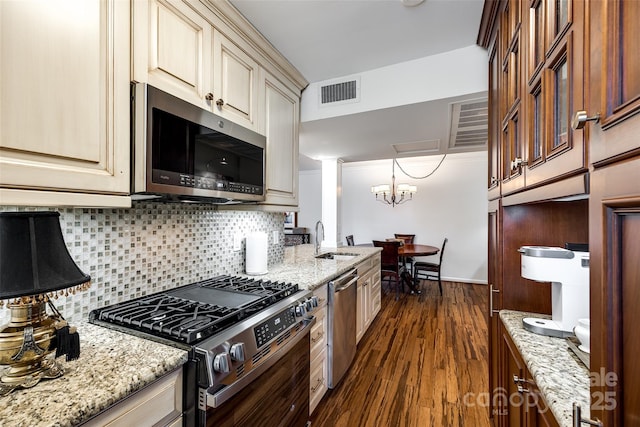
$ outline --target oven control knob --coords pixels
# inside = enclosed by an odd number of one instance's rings
[[[233,361],[242,362],[246,361],[245,360],[245,347],[244,343],[237,343],[232,345],[229,352],[230,356]]]
[[[319,304],[318,297],[314,295],[310,299],[313,307],[316,308],[320,305]]]
[[[305,303],[300,303],[302,304],[297,305],[295,309],[295,316],[298,317],[305,317],[307,312]]]
[[[312,311],[314,307],[313,304],[312,300],[309,298],[305,300],[305,304],[307,312],[308,312]]]
[[[222,373],[226,373],[230,372],[231,360],[229,353],[220,353],[215,355],[213,362],[213,367],[214,371]]]

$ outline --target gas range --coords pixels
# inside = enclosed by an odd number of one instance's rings
[[[301,291],[296,284],[243,277],[219,276],[214,278],[191,284],[171,290],[142,297],[95,310],[90,315],[90,321],[130,332],[138,332],[143,335],[160,340],[167,340],[174,343],[196,344],[293,295],[298,299],[307,297],[308,291]]]
[[[182,348],[189,351],[197,389],[197,404],[200,411],[200,421],[195,424],[202,425],[205,414],[209,408],[217,408],[247,386],[251,379],[277,363],[278,359],[306,334],[315,320],[312,315],[319,303],[310,290],[300,290],[297,284],[244,277],[223,275],[203,281],[94,310],[89,315],[90,322]]]

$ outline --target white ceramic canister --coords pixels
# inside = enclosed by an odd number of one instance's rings
[[[578,319],[578,325],[574,329],[574,333],[580,342],[581,343],[578,348],[586,353],[590,353],[590,319],[586,318]]]

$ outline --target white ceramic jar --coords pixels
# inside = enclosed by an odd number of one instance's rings
[[[574,333],[580,342],[582,344],[578,348],[586,353],[590,353],[590,319],[585,318],[583,319],[578,319],[578,325],[574,329]]]

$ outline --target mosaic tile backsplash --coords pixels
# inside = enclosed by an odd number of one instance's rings
[[[55,300],[55,305],[68,321],[75,322],[87,318],[89,313],[93,309],[202,280],[222,274],[236,275],[245,272],[245,243],[243,238],[241,251],[233,251],[234,236],[239,235],[243,237],[252,232],[261,231],[268,233],[268,264],[272,265],[282,261],[284,254],[284,217],[282,213],[246,211],[216,210],[212,205],[192,205],[156,203],[135,203],[131,209],[49,209],[59,211],[62,232],[70,254],[82,271],[90,275],[93,281],[89,290]],[[31,211],[48,209],[1,206],[0,211]],[[9,321],[9,310],[0,307],[0,325]],[[272,231],[278,231],[278,243],[272,243]]]

